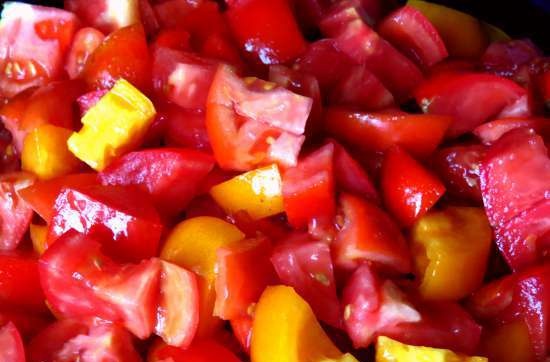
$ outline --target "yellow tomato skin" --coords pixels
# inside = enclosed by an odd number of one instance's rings
[[[67,146],[67,140],[71,135],[72,131],[68,129],[47,124],[44,124],[31,131],[25,138],[21,157],[22,165],[22,169],[36,174],[39,179],[45,180],[68,174],[77,170],[80,166],[80,162],[69,150]]]
[[[283,286],[272,286],[265,289],[255,308],[251,344],[251,362],[358,362],[352,355],[340,352],[323,330],[310,307],[291,287]]]
[[[529,334],[528,328],[524,321],[520,320],[491,328],[484,328],[482,334],[480,350],[489,357],[490,362],[532,362],[536,361]]]
[[[73,133],[67,142],[70,151],[78,158],[97,171],[101,171],[114,159],[138,147],[141,143],[156,113],[155,109],[151,101],[136,88],[124,79],[120,79],[115,84],[113,88],[106,94],[92,107],[86,113],[82,119],[83,128],[78,132]]]
[[[43,254],[46,249],[46,242],[47,238],[48,226],[46,225],[30,224],[29,233],[30,231],[30,236],[34,250],[40,255]]]
[[[195,217],[182,222],[173,229],[166,241],[161,252],[161,258],[192,271],[198,275],[197,280],[200,298],[199,311],[199,325],[197,335],[203,337],[212,335],[222,324],[221,319],[213,316],[213,311],[216,297],[215,292],[215,274],[216,252],[220,247],[229,246],[244,239],[245,235],[235,226],[216,217]]]
[[[411,246],[414,257],[415,266],[420,280],[419,292],[425,299],[434,300],[458,300],[468,295],[481,285],[486,270],[492,239],[492,230],[485,214],[481,208],[467,207],[449,207],[443,210],[431,212],[422,217],[413,227],[411,233]]]
[[[408,4],[423,13],[437,29],[446,46],[450,56],[468,58],[479,58],[485,50],[488,44],[488,37],[481,22],[473,16],[445,6],[422,0],[409,0]]]
[[[239,211],[245,211],[254,219],[259,219],[284,212],[282,192],[282,183],[279,168],[275,165],[261,168],[250,171],[215,186],[210,190],[210,194],[213,198],[224,210],[227,214],[234,214]]]
[[[470,357],[457,354],[450,350],[427,347],[407,345],[381,335],[377,340],[376,347],[376,362],[488,362],[487,358],[475,356],[474,357]]]

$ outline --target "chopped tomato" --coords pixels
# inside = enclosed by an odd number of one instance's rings
[[[79,78],[90,56],[104,40],[104,35],[98,30],[92,27],[87,27],[81,29],[75,34],[71,48],[69,52],[65,66],[65,70],[71,79]]]
[[[506,133],[514,129],[524,127],[529,128],[534,130],[544,138],[546,139],[550,139],[550,123],[547,119],[541,118],[505,118],[492,121],[481,125],[474,129],[473,133],[485,144],[493,144]]]
[[[218,342],[212,339],[205,339],[196,342],[187,349],[182,349],[164,344],[160,344],[154,347],[149,355],[148,362],[160,362],[169,360],[175,362],[209,362],[213,361],[234,362],[240,362],[240,360],[228,349]]]
[[[421,216],[434,206],[437,201],[442,197],[446,190],[441,181],[421,164],[401,149],[396,147],[388,150],[385,156],[382,168],[381,185],[384,201],[386,206],[392,213],[403,225],[410,226]]]
[[[241,241],[237,244],[218,248],[217,253],[216,266],[217,270],[215,283],[216,295],[216,300],[213,314],[225,320],[230,320],[249,315],[251,310],[265,288],[275,280],[275,273],[269,259],[271,252],[271,244],[267,238],[260,237],[253,239],[248,239]]]
[[[139,4],[139,0],[101,0],[90,3],[85,0],[65,0],[64,3],[66,9],[74,13],[87,24],[96,28],[107,34],[124,27],[138,23],[140,21]]]
[[[447,133],[448,137],[457,137],[472,130],[492,117],[496,116],[509,106],[522,99],[528,97],[525,89],[510,80],[493,75],[479,73],[445,73],[432,77],[421,85],[415,92],[417,102],[425,113],[452,116],[454,119]],[[529,116],[526,111],[522,116]]]
[[[230,37],[221,33],[213,32],[205,38],[200,47],[200,54],[206,57],[225,62],[234,66],[238,69],[244,69],[245,65],[240,55],[239,50]]]
[[[0,308],[0,325],[3,325],[11,321],[17,328],[26,342],[27,341],[45,328],[51,321],[51,316],[41,313],[30,313],[24,310],[11,308]]]
[[[356,64],[365,64],[370,71],[390,90],[397,101],[401,102],[410,97],[412,92],[423,79],[423,75],[416,65],[398,51],[389,43],[381,37],[363,21],[356,8],[343,6],[340,13],[334,14],[324,19],[321,26],[325,34],[335,39],[336,45],[339,49],[350,57]],[[346,19],[340,26],[334,27],[333,23],[334,19],[343,17]]]
[[[325,113],[325,127],[330,134],[343,141],[366,151],[376,152],[385,151],[393,145],[399,145],[415,156],[424,157],[432,153],[442,141],[446,131],[452,119],[446,116],[430,116],[416,115],[397,112],[364,113],[340,108],[330,108]]]
[[[385,271],[404,273],[411,272],[411,257],[405,241],[398,227],[390,217],[375,204],[350,194],[341,194],[340,199],[341,214],[342,221],[338,225],[340,229],[332,245],[332,253],[336,267],[351,270],[366,262],[373,264]]]
[[[228,66],[220,65],[217,71],[208,96],[206,115],[206,124],[211,144],[218,164],[224,169],[249,170],[258,165],[276,162],[286,167],[296,165],[298,153],[304,140],[303,132],[312,106],[312,99],[295,94],[281,87],[274,87],[274,84],[256,79],[239,79]]]
[[[283,192],[283,201],[284,207],[289,223],[295,228],[305,228],[314,218],[323,222],[332,222],[335,212],[335,184],[333,167],[334,147],[332,144],[327,144],[298,162],[296,167],[290,168],[285,171],[282,178]]]
[[[111,257],[127,261],[137,261],[157,255],[162,228],[157,212],[146,194],[134,186],[74,186],[63,188],[56,198],[54,209],[54,214],[49,224],[48,239],[48,246],[53,245],[59,237],[72,230],[95,237],[102,242],[103,250]]]
[[[160,148],[131,152],[117,159],[97,175],[99,180],[103,185],[135,185],[151,195],[157,210],[164,215],[172,216],[176,215],[184,209],[192,198],[197,194],[201,183],[214,166],[214,160],[210,155],[188,149],[166,148]]]
[[[92,91],[84,94],[78,97],[76,101],[79,107],[80,113],[81,118],[94,106],[98,103],[101,98],[109,92],[105,88],[100,90]]]
[[[157,117],[163,119],[166,124],[164,139],[168,146],[183,147],[191,148],[211,153],[211,149],[210,142],[206,128],[206,123],[204,111],[197,111],[185,110],[176,105],[166,103],[159,107]]]
[[[45,298],[40,285],[37,260],[31,255],[3,253],[0,256],[0,308],[19,308],[31,312],[45,313],[47,310],[45,303]]]
[[[434,154],[433,161],[433,165],[436,172],[444,183],[448,191],[455,196],[460,197],[464,197],[478,203],[482,200],[480,186],[480,168],[487,151],[487,147],[480,145],[457,145],[440,149]]]
[[[231,328],[233,333],[237,339],[243,350],[248,354],[250,354],[250,347],[252,336],[253,317],[247,315],[230,321]]]
[[[157,48],[167,48],[182,51],[187,51],[191,50],[190,38],[190,34],[186,31],[181,29],[175,28],[167,28],[165,29],[161,29],[157,35],[154,41],[154,46]]]
[[[393,282],[379,280],[365,263],[354,272],[348,281],[343,291],[342,302],[344,309],[344,321],[348,334],[356,348],[369,346],[376,336],[381,334],[385,335],[387,330],[407,322],[413,323],[421,320],[421,316],[413,306],[406,299],[404,293],[400,291]]]
[[[63,63],[74,33],[78,26],[78,20],[73,13],[54,8],[27,4],[20,2],[6,2],[2,14],[0,32],[0,78],[0,97],[10,97],[30,87],[47,84],[47,82],[61,78],[63,71]]]
[[[19,196],[19,190],[27,187],[31,185],[35,182],[35,177],[31,174],[20,172],[15,173],[9,173],[0,175],[0,250],[15,250],[22,240],[30,224],[32,217],[32,209],[26,201]]]
[[[48,222],[51,220],[55,213],[54,206],[56,198],[63,188],[67,188],[87,186],[91,186],[97,184],[97,175],[90,173],[86,173],[82,174],[75,174],[64,176],[49,180],[37,182],[20,190],[19,194],[42,219]]]
[[[193,110],[205,108],[209,89],[216,71],[217,62],[210,60],[204,59],[192,54],[166,48],[156,48],[153,54],[153,84],[155,89],[158,93],[166,96],[168,100],[173,102],[184,108]]]
[[[530,40],[524,39],[519,40],[503,41],[494,42],[489,45],[482,57],[481,61],[485,70],[498,75],[519,81],[523,80],[521,74],[524,67],[528,67],[533,60],[541,55],[540,51]]]
[[[91,55],[85,66],[82,74],[89,87],[96,89],[109,89],[114,86],[116,81],[123,78],[141,90],[149,90],[151,81],[150,79],[151,73],[151,61],[143,28],[141,24],[136,24],[116,30],[108,36],[104,40]]]
[[[261,64],[276,64],[285,63],[295,58],[305,50],[306,44],[290,8],[290,4],[285,0],[273,0],[269,1],[257,0],[246,0],[244,1],[233,1],[229,4],[226,16],[233,34],[243,51],[252,59]]]
[[[280,279],[284,284],[292,286],[301,297],[309,303],[317,317],[324,322],[338,328],[342,327],[340,303],[337,296],[335,280],[329,245],[323,242],[316,241],[306,234],[296,234],[279,243],[273,253],[271,260]]]
[[[16,326],[11,322],[9,322],[0,328],[0,349],[2,352],[2,362],[25,362],[25,351],[22,339],[20,334]]]
[[[158,290],[158,279],[160,271],[160,262],[155,259],[144,261],[140,264],[118,265],[100,252],[101,245],[93,239],[84,235],[71,232],[56,241],[39,259],[39,269],[41,281],[48,303],[58,315],[68,318],[97,317],[110,321],[122,323],[127,329],[140,338],[147,338],[153,331],[155,327],[156,301]]]
[[[395,11],[383,20],[378,27],[380,35],[390,42],[400,50],[424,68],[428,68],[432,66],[448,56],[446,47],[437,30],[427,17],[414,7],[407,5]]]

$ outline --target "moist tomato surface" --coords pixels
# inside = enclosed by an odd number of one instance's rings
[[[511,39],[503,30],[463,12],[428,1],[341,0],[67,0],[58,8],[12,1],[4,3],[0,23],[0,362],[416,362],[545,362],[550,356],[550,58],[530,39]]]

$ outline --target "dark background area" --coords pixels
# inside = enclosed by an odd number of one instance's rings
[[[550,54],[550,0],[437,0],[431,0],[431,1],[446,5],[471,14],[482,20],[497,26],[515,38],[529,37],[544,50],[546,54]],[[25,2],[39,4],[62,7],[63,0],[24,0]]]

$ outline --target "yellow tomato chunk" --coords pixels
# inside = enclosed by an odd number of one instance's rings
[[[246,237],[237,227],[218,218],[212,217],[196,217],[184,221],[177,225],[169,235],[161,252],[161,258],[195,272],[199,277],[197,281],[200,295],[199,324],[197,335],[203,337],[212,335],[221,324],[221,319],[212,316],[216,297],[215,292],[215,267],[218,249],[225,246],[230,246]]]
[[[39,179],[49,179],[68,174],[78,169],[80,162],[67,148],[67,141],[71,135],[72,131],[68,129],[46,124],[32,130],[25,138],[21,157],[22,165],[22,169],[36,174]]]
[[[376,362],[488,362],[487,358],[481,357],[470,357],[457,354],[450,350],[408,345],[396,341],[384,336],[380,336],[377,340],[376,349]]]
[[[46,249],[46,240],[47,238],[48,226],[46,225],[30,224],[29,233],[30,231],[30,236],[34,250],[40,255],[43,254]]]
[[[98,103],[88,110],[82,119],[83,128],[78,132],[72,134],[68,141],[69,148],[72,153],[97,171],[101,171],[115,158],[138,147],[141,143],[156,113],[155,109],[151,101],[136,88],[124,79],[119,79],[111,90],[100,99]]]
[[[441,211],[430,212],[417,221],[411,232],[412,249],[416,268],[420,279],[419,292],[424,298],[434,300],[457,300],[468,295],[481,285],[486,270],[492,238],[492,231],[484,211],[480,208],[468,207],[449,207]]]
[[[275,286],[266,288],[255,309],[252,333],[251,350],[251,362],[358,362],[351,354],[343,354],[333,343],[323,330],[310,307],[291,287],[283,286]]]
[[[211,197],[229,214],[233,214],[239,211],[245,211],[254,219],[259,219],[284,212],[282,192],[282,183],[280,173],[276,165],[272,165],[267,167],[256,169],[245,173],[213,187],[210,191]]]

